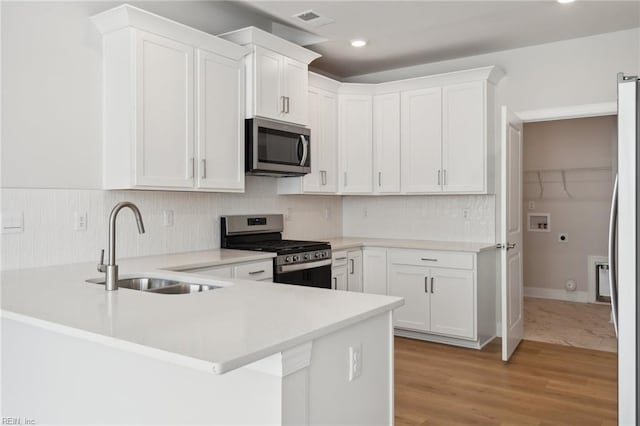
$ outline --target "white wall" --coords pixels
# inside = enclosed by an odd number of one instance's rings
[[[343,232],[345,236],[417,239],[452,241],[494,242],[495,197],[490,194],[480,196],[390,196],[378,197],[356,196],[343,197]],[[468,210],[468,218],[464,218],[464,210]]]
[[[530,292],[541,295],[548,290],[556,290],[556,294],[563,295],[565,282],[571,279],[577,282],[577,292],[588,292],[588,256],[607,256],[609,214],[613,180],[613,148],[617,141],[617,125],[616,116],[600,117],[524,124],[524,170],[564,169],[569,196],[564,192],[561,172],[541,172],[543,191],[541,195],[536,173],[529,172],[524,175],[523,209],[525,228],[523,236],[524,270],[524,283]],[[551,215],[549,232],[530,232],[526,226],[528,213],[547,213]],[[568,234],[568,242],[558,242],[558,233]],[[530,200],[536,206],[532,209],[528,208]],[[574,170],[577,168],[598,168],[590,170]],[[569,293],[564,298],[574,298]]]
[[[340,197],[276,196],[276,180],[268,178],[247,177],[246,194],[228,194],[142,191],[64,190],[52,189],[5,189],[1,191],[3,211],[24,212],[24,233],[2,235],[0,269],[12,269],[88,261],[97,261],[100,248],[106,248],[109,212],[115,203],[125,200],[133,201],[141,209],[147,233],[139,236],[132,213],[126,209],[119,215],[117,231],[117,257],[124,257],[159,254],[216,248],[220,246],[220,215],[262,213],[292,213],[285,221],[285,237],[319,239],[342,234],[342,213]],[[73,230],[74,212],[86,212],[88,216],[88,230],[83,232]],[[174,210],[174,226],[166,228],[163,224],[163,210]],[[329,218],[324,217],[325,208],[329,210]]]

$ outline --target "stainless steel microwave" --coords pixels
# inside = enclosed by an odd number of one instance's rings
[[[245,120],[245,166],[247,174],[256,175],[281,176],[300,176],[311,172],[310,161],[310,129],[303,126],[298,126],[260,118],[254,118]]]

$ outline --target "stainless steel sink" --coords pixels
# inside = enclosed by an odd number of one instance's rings
[[[221,288],[221,286],[192,283],[174,280],[150,277],[133,277],[129,278],[123,278],[118,280],[118,286],[123,288],[154,293],[165,294],[183,294],[196,293]],[[105,279],[91,279],[86,282],[104,285]]]

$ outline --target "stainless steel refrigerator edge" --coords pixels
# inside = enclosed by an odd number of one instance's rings
[[[638,207],[638,155],[640,112],[638,102],[640,98],[640,87],[637,77],[625,77],[619,73],[618,78],[618,171],[612,204],[610,235],[610,273],[612,308],[618,339],[618,421],[620,425],[636,425],[639,419],[638,408],[639,385],[638,332],[640,328],[640,320],[638,316],[638,307],[640,303],[638,288],[638,221],[637,217]]]

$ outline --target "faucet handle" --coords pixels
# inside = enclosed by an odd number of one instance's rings
[[[97,266],[97,270],[100,272],[104,272],[106,271],[106,267],[104,263],[104,249],[101,249],[100,257],[99,262]]]

